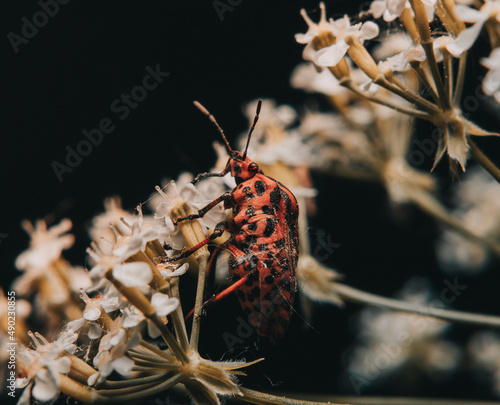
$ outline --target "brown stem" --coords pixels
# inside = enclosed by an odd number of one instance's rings
[[[487,157],[470,137],[468,137],[468,141],[471,151],[472,155],[477,162],[500,184],[500,169]]]

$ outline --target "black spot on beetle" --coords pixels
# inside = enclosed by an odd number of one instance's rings
[[[269,275],[265,277],[265,282],[268,284],[274,284],[274,277],[271,275]]]
[[[263,207],[262,205],[262,210],[264,214],[268,215],[272,215],[274,214],[274,210],[270,207],[268,205],[264,205]]]
[[[243,193],[247,194],[251,193],[251,188],[249,186],[245,186],[247,187],[244,187],[242,191]]]
[[[279,272],[278,269],[274,268],[272,268],[271,271],[271,275],[276,276],[280,273]]]
[[[265,237],[269,237],[270,236],[274,233],[277,220],[274,218],[266,218],[266,227],[263,234]]]
[[[292,202],[288,194],[289,193],[284,192],[283,194],[283,198],[285,202],[286,211],[285,216],[285,218],[288,224],[292,224]]]
[[[260,196],[265,193],[266,188],[265,183],[259,180],[255,182],[255,190],[258,196]]]
[[[264,266],[265,264],[266,268],[268,268],[272,267],[274,263],[274,259],[267,259],[265,260],[264,261]]]
[[[245,243],[251,245],[255,244],[257,240],[257,236],[255,235],[246,235],[245,239]]]
[[[262,251],[267,251],[269,248],[268,244],[259,244],[258,247],[259,250]]]
[[[248,229],[251,231],[256,231],[257,229],[257,223],[253,222],[255,223],[252,223],[248,224]]]
[[[279,186],[277,186],[271,191],[270,196],[270,201],[272,205],[275,210],[279,210],[279,208],[281,200],[281,190]]]
[[[254,287],[251,291],[251,294],[255,297],[260,297],[260,288],[258,286]]]
[[[275,247],[278,249],[283,249],[285,246],[285,240],[283,239],[281,239],[275,242]]]
[[[255,208],[251,205],[246,208],[245,213],[247,217],[253,217],[255,214]]]
[[[254,300],[254,296],[250,294],[247,294],[247,298],[248,302],[253,302]]]

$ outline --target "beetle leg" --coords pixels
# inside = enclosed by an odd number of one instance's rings
[[[197,244],[187,249],[178,255],[169,258],[165,258],[161,259],[161,262],[164,263],[177,261],[188,257],[199,249],[207,244],[214,239],[221,236],[228,226],[228,221],[222,221],[216,225],[212,234]]]
[[[193,214],[183,217],[178,218],[174,223],[175,226],[179,222],[187,220],[192,220],[196,219],[201,218],[210,210],[218,204],[223,201],[225,208],[231,208],[231,202],[233,197],[232,192],[228,191],[223,194],[199,210],[197,214]]]
[[[224,171],[220,173],[202,173],[197,175],[191,182],[194,185],[200,181],[211,177],[223,177],[225,176],[227,172],[224,172]]]
[[[205,316],[206,308],[220,301],[225,298],[229,295],[234,292],[246,282],[248,278],[253,276],[259,270],[255,269],[219,293],[215,294],[204,303],[201,308],[201,313],[196,315],[197,317],[201,317]],[[190,318],[194,312],[194,307],[187,316],[186,319]]]

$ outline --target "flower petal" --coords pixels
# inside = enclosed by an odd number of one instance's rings
[[[85,310],[83,314],[83,317],[87,320],[91,321],[95,321],[99,318],[101,313],[99,308],[97,307],[92,307],[88,310]]]
[[[345,55],[349,47],[343,39],[338,42],[328,47],[322,49],[318,52],[317,57],[317,62],[319,65],[327,67],[332,66],[336,66],[342,59]]]
[[[376,37],[379,33],[379,26],[375,23],[371,21],[367,21],[362,25],[361,30],[360,29],[361,33],[360,40],[372,39]]]
[[[127,375],[132,369],[134,365],[134,364],[133,360],[126,356],[122,356],[112,361],[112,365],[115,370],[119,373],[123,375]]]
[[[475,22],[483,20],[489,16],[485,13],[480,11],[464,5],[460,4],[455,4],[454,11],[458,18],[465,22],[471,22],[469,23]]]
[[[489,95],[493,95],[500,90],[500,69],[495,69],[487,73],[483,80],[482,87],[483,90],[485,94]]]
[[[475,24],[461,32],[454,41],[448,43],[446,46],[447,49],[453,56],[458,57],[465,51],[471,48],[474,43],[478,37],[484,24],[487,19],[483,19],[475,23]]]
[[[42,402],[47,401],[54,399],[58,396],[59,390],[59,381],[55,379],[53,374],[49,372],[49,370],[43,368],[37,373],[34,386],[32,392],[33,397]]]
[[[151,303],[156,310],[159,316],[165,316],[169,314],[175,310],[179,305],[179,300],[176,298],[169,298],[167,294],[155,293],[151,299]]]
[[[149,265],[143,262],[133,262],[114,266],[113,271],[113,277],[115,278],[127,287],[138,287],[146,285],[152,280],[152,273]]]

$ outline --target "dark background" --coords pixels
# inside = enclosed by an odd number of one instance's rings
[[[73,221],[77,244],[64,255],[74,264],[85,264],[85,247],[90,243],[85,229],[90,219],[101,211],[104,197],[120,194],[125,208],[132,209],[147,198],[163,177],[175,178],[180,171],[203,172],[212,166],[215,156],[210,143],[219,136],[191,102],[200,99],[218,119],[231,141],[248,125],[240,109],[244,103],[257,98],[272,98],[299,108],[311,97],[288,86],[290,73],[301,60],[302,45],[296,44],[293,34],[307,30],[298,10],[304,6],[317,19],[319,15],[316,1],[243,1],[219,17],[212,2],[107,1],[72,1],[60,7],[59,12],[15,53],[6,35],[10,32],[21,34],[23,16],[30,20],[41,7],[35,2],[11,2],[9,9],[3,2],[0,12],[3,39],[0,65],[3,133],[0,159],[2,184],[0,233],[8,235],[1,239],[2,283],[5,289],[17,274],[12,261],[27,246],[28,238],[20,226],[21,220],[42,218],[48,214],[57,222],[66,217]],[[340,245],[326,263],[344,273],[348,284],[389,297],[413,275],[429,277],[439,295],[445,276],[437,267],[433,244],[440,230],[430,219],[409,206],[397,219],[387,203],[385,191],[377,185],[351,182],[315,174],[315,185],[320,191],[318,217],[311,219],[310,237],[315,245],[317,231],[322,231]],[[266,361],[250,369],[244,385],[251,388],[304,393],[355,393],[342,376],[346,367],[342,357],[353,341],[356,306],[349,304],[342,310],[329,306],[319,306],[309,326],[300,317],[300,305],[285,339],[275,346],[253,335],[233,353],[228,353],[221,335],[226,331],[235,334],[240,308],[236,300],[229,300],[212,310],[203,326],[200,353],[213,359],[245,356],[248,360],[265,356]],[[363,390],[363,394],[490,398],[487,380],[479,384],[468,370],[462,370],[451,380],[437,383],[412,370],[414,380],[411,384],[397,376],[386,382],[381,379]],[[469,287],[454,305],[457,309],[497,314],[496,290],[500,277],[491,270],[478,277],[460,277]],[[74,148],[83,138],[82,131],[96,129],[103,118],[110,118],[117,127],[60,182],[50,164],[65,161],[68,145]],[[121,121],[111,109],[111,102],[143,82],[146,66],[158,66],[170,75]],[[360,2],[337,1],[326,3],[329,17],[355,12],[363,6]],[[462,343],[475,329],[454,326],[448,337]],[[492,111],[480,109],[476,114],[479,123],[486,126],[494,124]],[[445,163],[436,170],[441,187],[446,191],[450,184]],[[493,139],[478,142],[492,153],[498,148]],[[418,136],[424,138],[429,128],[422,126]],[[482,70],[476,62],[473,69]]]

